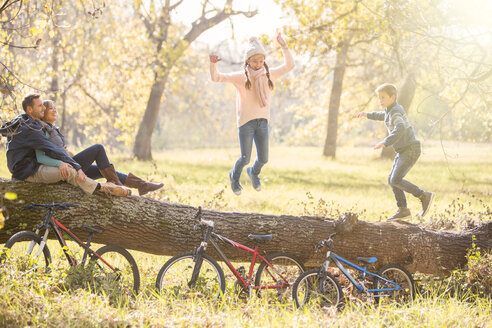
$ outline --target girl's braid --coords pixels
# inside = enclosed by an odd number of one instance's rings
[[[268,84],[271,90],[275,89],[274,88],[274,85],[270,78],[270,75],[269,68],[266,62],[264,62],[264,66],[266,70],[266,75],[268,79]]]
[[[244,67],[244,69],[247,80],[245,84],[246,89],[249,90],[251,86],[251,83],[249,78],[247,68],[248,64],[249,63],[245,62]]]

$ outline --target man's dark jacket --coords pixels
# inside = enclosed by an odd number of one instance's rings
[[[70,157],[66,155],[65,150],[53,144],[46,136],[42,129],[42,125],[25,113],[15,119],[19,121],[15,130],[7,135],[7,143],[6,147],[7,151],[7,163],[9,171],[12,173],[12,178],[23,180],[37,172],[40,165],[36,160],[35,149],[43,150],[47,156],[71,164],[77,171],[82,167]]]

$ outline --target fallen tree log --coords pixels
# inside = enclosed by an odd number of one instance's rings
[[[247,234],[274,234],[274,240],[261,245],[261,249],[267,253],[283,251],[296,255],[309,267],[318,266],[323,260],[324,252],[314,253],[314,245],[334,232],[339,232],[334,240],[335,252],[353,261],[358,256],[377,256],[377,267],[391,262],[403,265],[411,272],[445,274],[465,264],[467,250],[472,247],[473,242],[482,249],[488,250],[492,249],[492,220],[472,230],[462,231],[438,231],[428,230],[416,225],[396,222],[381,222],[371,223],[357,220],[356,215],[346,214],[343,218],[335,219],[318,217],[226,212],[203,210],[203,218],[215,221],[215,232],[251,247],[255,244],[247,238]],[[5,243],[13,233],[27,229],[31,230],[45,218],[42,211],[22,211],[23,203],[77,202],[81,207],[55,212],[55,217],[79,236],[85,238],[88,234],[80,227],[84,224],[103,228],[104,232],[93,237],[94,242],[106,244],[117,244],[126,248],[161,255],[173,255],[194,249],[200,243],[203,233],[193,230],[193,218],[197,209],[191,206],[176,204],[135,196],[125,198],[111,197],[102,194],[86,195],[80,190],[65,183],[49,185],[22,182],[0,179],[0,190],[16,192],[21,202],[4,200],[4,207],[9,217],[0,233],[0,243]],[[223,251],[231,261],[250,261],[250,254],[225,244]],[[213,257],[213,248],[208,247]]]

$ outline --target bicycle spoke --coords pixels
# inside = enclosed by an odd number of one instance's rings
[[[260,266],[256,274],[255,285],[265,288],[258,290],[258,295],[268,301],[277,302],[290,302],[292,295],[292,286],[296,279],[305,270],[301,262],[289,255],[279,253],[268,256],[267,259],[273,266],[273,268],[263,263]]]
[[[212,259],[208,257],[203,257],[203,261],[197,278],[194,284],[190,285],[190,281],[195,266],[195,262],[193,257],[193,253],[185,253],[174,257],[164,264],[158,275],[156,283],[156,287],[160,290],[161,294],[175,298],[184,298],[188,296],[202,298],[214,298],[220,296],[223,292],[225,288],[225,282],[222,271],[216,262]]]
[[[25,231],[13,235],[5,245],[1,252],[0,260],[0,264],[8,265],[18,271],[21,271],[27,273],[36,271],[45,273],[47,271],[51,259],[49,251],[46,245],[41,249],[40,246],[41,238],[33,232]]]
[[[314,269],[305,272],[299,277],[295,283],[293,290],[293,297],[298,307],[313,306],[318,306],[338,309],[343,305],[344,301],[342,289],[334,277],[329,273],[323,280],[318,273],[318,269]]]
[[[97,253],[101,258],[94,256],[89,262],[88,266],[92,271],[93,278],[92,282],[95,288],[104,290],[107,294],[109,292],[114,295],[121,296],[127,296],[138,293],[140,282],[138,268],[132,256],[124,249],[120,247],[112,245],[107,245],[98,250]]]
[[[406,269],[398,265],[389,264],[383,267],[378,273],[378,275],[396,283],[399,285],[400,289],[392,291],[386,291],[378,292],[378,297],[375,298],[377,304],[395,302],[399,304],[403,304],[411,302],[415,296],[413,279]],[[376,285],[378,289],[390,289],[395,288],[393,284],[384,281],[376,277]]]

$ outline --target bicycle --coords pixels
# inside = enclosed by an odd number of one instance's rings
[[[79,265],[84,266],[88,257],[90,267],[93,271],[94,277],[105,283],[117,282],[123,292],[138,294],[140,279],[138,267],[132,255],[125,249],[116,245],[106,245],[95,251],[90,248],[93,235],[105,230],[84,225],[81,227],[89,232],[88,240],[85,244],[67,228],[54,218],[54,210],[66,210],[80,205],[71,203],[52,203],[50,204],[30,204],[23,206],[24,210],[46,209],[47,213],[43,224],[38,225],[35,232],[29,231],[16,232],[6,243],[0,257],[0,265],[5,264],[7,260],[14,260],[14,256],[18,256],[19,270],[32,271],[36,270],[50,272],[51,254],[47,244],[49,232],[53,230],[67,260],[72,268],[78,265],[75,258],[68,248],[67,244],[63,236],[63,232],[85,251]],[[45,229],[43,235],[39,234]]]
[[[245,299],[253,296],[253,291],[256,291],[257,295],[270,301],[281,301],[290,300],[291,287],[297,276],[305,270],[304,266],[301,261],[286,253],[274,253],[264,257],[259,252],[258,243],[273,240],[273,235],[247,235],[257,243],[253,249],[225,237],[213,232],[215,222],[201,218],[202,211],[200,206],[193,219],[200,222],[194,226],[195,231],[199,228],[205,229],[203,240],[200,245],[194,251],[178,254],[167,261],[160,270],[156,279],[156,289],[162,293],[182,298],[189,294],[199,297],[218,298],[225,293],[225,280],[224,273],[220,265],[213,258],[206,254],[207,247],[209,243],[213,246],[217,253],[230,270],[236,279],[234,288],[240,299]],[[252,259],[247,276],[244,266],[236,269],[227,258],[217,243],[217,239],[244,251],[252,253]],[[252,282],[254,267],[257,261],[261,262],[256,272],[254,284]]]
[[[331,261],[339,268],[341,273],[348,279],[356,289],[355,290],[366,296],[374,299],[377,305],[384,301],[395,301],[399,303],[405,303],[410,302],[414,299],[415,295],[414,283],[411,275],[406,269],[399,265],[395,264],[390,264],[383,266],[377,273],[367,272],[367,266],[359,266],[343,258],[332,251],[333,245],[333,238],[337,233],[333,233],[325,240],[319,242],[315,248],[317,250],[324,246],[327,247],[326,259],[322,265],[318,268],[306,271],[298,277],[293,286],[293,298],[297,307],[301,308],[307,304],[317,304],[324,307],[332,307],[338,309],[343,307],[345,300],[342,288],[338,280],[329,271],[329,266]],[[357,257],[356,259],[365,264],[372,264],[377,261],[377,257]],[[344,264],[354,269],[359,273],[357,278],[354,278],[350,272],[342,265]]]

